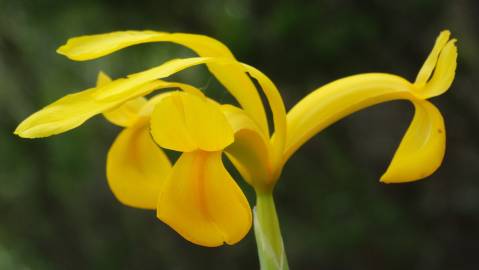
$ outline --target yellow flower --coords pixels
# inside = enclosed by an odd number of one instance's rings
[[[360,74],[337,80],[317,89],[304,98],[287,113],[279,91],[268,77],[255,68],[237,61],[225,45],[214,39],[199,35],[142,31],[126,31],[73,38],[58,49],[59,53],[78,61],[95,59],[129,46],[149,42],[172,42],[188,47],[201,57],[172,60],[154,68],[112,81],[104,74],[100,74],[97,87],[64,97],[29,117],[18,126],[15,133],[26,138],[45,137],[75,128],[94,115],[101,113],[112,123],[125,127],[111,147],[107,161],[107,177],[112,191],[121,202],[130,206],[157,210],[157,216],[187,239],[199,245],[214,246],[237,243],[250,230],[252,220],[250,207],[245,197],[222,163],[223,151],[246,181],[253,186],[258,194],[271,192],[287,160],[310,138],[333,123],[354,112],[379,103],[399,99],[410,100],[415,106],[415,115],[402,141],[381,181],[389,183],[414,181],[432,174],[441,164],[445,149],[445,131],[443,119],[438,109],[426,99],[442,94],[449,88],[453,80],[456,66],[457,51],[454,40],[449,40],[450,32],[444,31],[440,34],[433,49],[413,83],[395,75],[380,73]],[[237,100],[240,107],[227,104],[219,104],[203,95],[200,90],[190,85],[160,80],[184,69],[205,63],[211,72]],[[265,108],[251,78],[256,79],[268,102],[273,116],[274,132],[269,131]],[[172,168],[161,148],[183,152]],[[161,93],[147,101],[144,97],[156,90],[173,88],[183,90]]]

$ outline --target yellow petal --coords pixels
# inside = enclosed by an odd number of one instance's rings
[[[77,93],[67,95],[28,117],[17,127],[14,133],[25,138],[36,138],[49,136],[61,133],[77,127],[82,124],[87,120],[95,115],[111,109],[137,96],[133,95],[127,96],[121,96],[116,99],[104,100],[98,100],[96,96],[99,89],[91,88]],[[137,92],[150,92],[161,87],[165,87],[164,82],[158,82],[154,81],[149,83],[138,86]]]
[[[412,84],[400,77],[394,75],[378,73],[370,73],[351,76],[337,80],[317,89],[298,102],[287,114],[288,134],[284,157],[284,162],[302,145],[313,136],[325,128],[339,120],[357,111],[382,102],[400,99],[409,99],[414,98],[411,92]]]
[[[144,106],[146,106],[147,102],[146,98],[142,97],[138,97],[128,101],[110,110],[103,112],[104,117],[109,121],[114,124],[119,126],[126,127],[130,126],[136,123],[140,116],[140,112]]]
[[[457,48],[455,45],[456,40],[454,39],[447,43],[441,52],[436,66],[433,74],[431,78],[427,83],[424,88],[417,91],[425,98],[429,98],[437,96],[443,94],[451,85],[453,81],[455,76],[455,72],[457,65]]]
[[[177,33],[170,33],[151,31],[121,31],[110,33],[78,37],[69,39],[67,43],[59,48],[57,52],[66,56],[71,59],[80,61],[94,59],[103,56],[132,45],[150,42],[172,42],[187,47],[196,52],[199,56],[210,57],[224,58],[235,61],[234,56],[224,44],[212,38],[206,36],[200,35]],[[226,69],[216,63],[212,62],[208,64],[208,68],[238,101],[241,105],[260,126],[267,135],[268,129],[265,111],[262,104],[260,97],[251,81],[246,75],[243,70],[239,65],[233,65]]]
[[[269,139],[263,136],[261,131],[245,112],[238,108],[231,105],[222,105],[223,112],[228,120],[234,131],[234,142],[224,150],[227,156],[240,173],[245,181],[246,181],[257,190],[265,190],[272,188],[274,180],[270,157],[271,155],[271,150],[269,146]]]
[[[271,139],[272,153],[272,166],[279,169],[282,159],[282,157],[286,141],[286,112],[284,103],[280,94],[278,90],[272,81],[264,74],[260,71],[253,67],[245,64],[243,64],[244,68],[251,76],[257,80],[266,97],[270,106],[273,118],[274,130],[274,134]]]
[[[440,112],[434,105],[427,101],[418,100],[413,102],[415,109],[415,113],[414,118],[407,131],[387,170],[381,178],[381,181],[387,183],[397,183],[418,180],[426,177],[432,174],[440,165],[443,159],[445,151],[445,132],[444,121]]]
[[[210,247],[219,246],[224,243],[234,244],[242,239],[250,229],[252,221],[251,211],[248,202],[241,190],[223,166],[221,158],[221,152],[211,152],[197,151],[189,153],[183,153],[174,166],[171,175],[164,184],[159,197],[157,211],[157,217],[171,227],[186,239],[196,244]]]
[[[98,80],[100,86],[65,96],[25,119],[15,130],[15,134],[27,138],[34,138],[50,136],[64,132],[74,128],[82,124],[87,120],[97,114],[111,110],[129,101],[148,94],[158,89],[175,88],[179,88],[190,93],[200,95],[201,91],[192,86],[180,83],[154,80],[155,76],[146,79],[140,76],[140,78],[133,76],[133,79],[118,79],[111,82],[106,74],[101,73]],[[116,118],[122,116],[123,111],[115,115],[108,115],[113,122],[120,125],[125,126],[135,122],[134,117],[129,117],[125,120]],[[171,69],[178,68],[178,65],[164,65],[155,69],[156,74],[167,76],[172,72],[175,73]],[[139,106],[144,101],[140,100],[134,101],[133,108],[134,114],[129,116],[134,116]],[[205,61],[205,59],[196,59],[194,60],[181,62],[185,65]],[[129,110],[132,104],[128,104],[125,109]]]
[[[206,151],[218,151],[222,150],[233,142],[234,138],[232,129],[220,109],[218,105],[203,98],[183,92],[174,92],[159,101],[154,110],[151,117],[151,132],[154,139],[161,147],[183,152],[190,152],[199,149]]]
[[[171,170],[171,165],[166,155],[153,141],[150,136],[147,123],[127,127],[120,133],[114,142],[109,151],[107,159],[107,175],[108,183],[113,193],[118,200],[124,204],[133,207],[149,209],[156,209],[158,199],[159,191],[162,185],[166,180]]]
[[[418,73],[417,78],[416,76],[415,84],[421,87],[425,85],[429,79],[436,65],[439,55],[444,47],[448,41],[450,36],[450,31],[446,30],[440,33],[435,42],[435,44],[432,50]]]
[[[379,103],[392,100],[407,99],[415,104],[416,112],[414,119],[402,141],[388,170],[382,178],[382,182],[400,182],[413,181],[430,175],[438,168],[443,158],[445,145],[444,128],[441,115],[433,105],[426,101],[420,99],[413,94],[414,86],[402,78],[387,74],[362,74],[341,79],[326,85],[313,92],[298,103],[288,114],[288,139],[284,162],[305,142],[314,135],[328,126],[354,112]]]
[[[103,112],[104,117],[113,124],[124,127],[130,126],[137,122],[139,115],[140,110],[145,106],[147,102],[144,97],[139,97],[128,101],[110,110]],[[97,86],[103,86],[111,82],[112,80],[105,72],[100,71],[97,78]]]

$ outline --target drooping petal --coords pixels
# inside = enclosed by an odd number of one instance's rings
[[[223,166],[221,158],[221,152],[212,152],[196,151],[188,153],[183,153],[174,166],[170,176],[163,186],[158,200],[157,217],[176,231],[186,239],[196,244],[210,247],[219,246],[224,243],[234,244],[242,239],[250,229],[252,221],[251,209],[242,191]]]
[[[233,55],[226,46],[217,40],[206,36],[201,35],[178,33],[171,33],[151,31],[120,31],[111,33],[77,37],[69,39],[67,43],[59,48],[57,52],[66,56],[74,60],[83,61],[98,58],[129,46],[143,43],[156,42],[172,42],[189,48],[194,51],[200,56],[207,57],[224,58],[234,61],[236,60]],[[214,62],[207,63],[209,69],[216,77],[231,93],[238,101],[241,105],[260,126],[267,135],[268,133],[268,128],[265,111],[259,95],[251,81],[239,65],[231,65],[226,69]]]
[[[148,209],[156,209],[160,189],[171,171],[171,165],[169,159],[165,154],[154,142],[151,138],[147,122],[141,124],[132,126],[125,129],[120,133],[109,150],[107,158],[107,177],[110,188],[117,199],[124,204],[133,207]]]
[[[233,142],[234,138],[232,129],[218,105],[204,98],[182,92],[174,92],[161,99],[155,107],[151,117],[151,133],[154,139],[161,147],[183,152],[190,152],[200,149],[206,151],[220,151]]]
[[[387,101],[404,99],[409,100],[415,105],[416,111],[415,117],[402,142],[387,172],[382,178],[382,182],[402,182],[418,180],[431,174],[438,168],[443,158],[445,145],[444,134],[444,128],[441,115],[433,105],[416,97],[413,93],[413,85],[400,77],[386,74],[365,74],[348,77],[328,84],[313,92],[298,103],[288,114],[288,141],[286,149],[284,162],[305,142],[314,135],[330,125],[352,113],[370,106]]]
[[[387,183],[397,183],[418,180],[426,177],[432,174],[441,164],[444,156],[446,141],[444,121],[442,116],[438,109],[428,101],[418,100],[413,102],[415,109],[415,114],[412,122],[402,140],[387,170],[381,178],[381,181]]]
[[[224,150],[227,156],[246,181],[257,190],[265,190],[272,187],[272,181],[276,180],[273,175],[272,167],[270,158],[271,154],[269,139],[265,137],[255,123],[245,112],[238,108],[231,105],[222,105],[222,109],[228,121],[233,128],[234,134],[234,143],[229,146]]]

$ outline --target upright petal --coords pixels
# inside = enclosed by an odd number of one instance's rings
[[[196,244],[210,247],[219,246],[224,243],[234,244],[242,239],[250,229],[252,221],[251,209],[242,191],[223,166],[221,158],[221,152],[212,152],[197,151],[188,153],[183,153],[174,166],[169,178],[164,184],[159,197],[157,211],[157,217],[171,227],[186,239]]]
[[[220,151],[233,142],[234,138],[232,129],[218,105],[205,98],[182,92],[174,92],[159,101],[154,110],[151,117],[151,132],[154,139],[161,147],[183,152],[190,152],[200,149],[206,151]]]
[[[172,42],[189,48],[194,51],[200,56],[207,57],[224,58],[235,61],[236,59],[227,47],[219,41],[209,37],[201,35],[178,33],[171,33],[151,31],[121,31],[109,33],[77,37],[68,40],[66,44],[58,48],[57,52],[66,56],[74,60],[83,61],[98,58],[129,46],[143,43],[158,42]],[[239,65],[233,65],[226,69],[214,62],[210,62],[207,67],[216,77],[231,93],[248,113],[260,126],[267,135],[268,133],[268,128],[265,111],[262,104],[261,99],[253,84],[243,70]]]
[[[148,209],[156,209],[159,192],[163,182],[165,182],[171,170],[171,165],[169,159],[165,154],[153,141],[149,133],[149,129],[146,122],[141,124],[132,126],[125,129],[120,133],[109,150],[107,158],[107,175],[108,183],[113,193],[118,200],[124,204],[133,207]]]
[[[450,31],[444,29],[439,35],[436,40],[432,50],[426,59],[416,77],[415,84],[421,87],[425,85],[431,76],[433,71],[435,68],[441,51],[447,43],[450,37]]]

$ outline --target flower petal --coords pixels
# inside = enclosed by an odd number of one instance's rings
[[[57,52],[66,56],[74,60],[83,61],[98,58],[129,46],[143,43],[156,42],[172,42],[189,48],[196,52],[199,56],[210,57],[224,58],[235,61],[236,60],[233,55],[227,47],[219,41],[209,37],[201,35],[178,33],[171,33],[151,31],[120,31],[110,33],[78,37],[69,39],[67,43],[59,48]],[[265,111],[262,104],[261,99],[253,84],[239,65],[231,66],[226,69],[216,63],[212,62],[207,64],[209,69],[216,77],[231,93],[248,113],[260,126],[267,135],[268,133],[268,128]]]
[[[228,120],[234,131],[234,142],[224,150],[227,156],[245,180],[257,190],[266,190],[272,186],[274,178],[273,173],[270,156],[271,156],[271,151],[269,143],[269,139],[265,137],[261,131],[245,112],[238,108],[231,105],[222,105],[223,112]]]
[[[416,114],[388,170],[382,178],[382,182],[403,182],[417,180],[429,176],[438,168],[443,158],[445,146],[444,123],[438,110],[427,101],[420,99],[413,94],[414,86],[402,78],[387,74],[362,74],[341,79],[326,85],[313,92],[298,103],[288,114],[288,140],[284,162],[305,142],[314,135],[333,123],[354,112],[379,103],[394,100],[405,99],[410,101],[415,105]]]
[[[241,190],[223,166],[221,158],[221,152],[212,152],[197,151],[188,153],[183,153],[174,166],[169,178],[164,184],[160,194],[158,202],[157,215],[159,219],[166,223],[186,239],[196,244],[210,247],[219,246],[225,242],[229,244],[234,244],[242,239],[248,232],[251,226],[252,220],[251,210],[249,204]]]
[[[451,33],[447,30],[443,30],[439,35],[436,40],[433,48],[424,63],[417,75],[415,82],[415,84],[421,87],[425,85],[431,76],[432,73],[436,66],[437,61],[441,51],[444,47],[448,41]]]
[[[165,153],[152,141],[149,131],[147,123],[143,123],[129,127],[123,130],[116,139],[110,149],[107,158],[107,177],[110,188],[117,199],[124,204],[133,207],[148,209],[156,209],[159,192],[163,182],[166,180],[171,170],[171,165],[169,160]]]
[[[14,133],[25,138],[36,138],[50,136],[64,132],[79,126],[87,120],[97,114],[110,110],[131,99],[136,98],[136,96],[122,96],[116,99],[104,100],[99,100],[95,97],[98,93],[98,88],[92,88],[76,93],[67,95],[33,114],[19,124]],[[137,92],[149,92],[162,87],[170,87],[166,82],[154,81],[138,86]]]
[[[442,116],[438,109],[428,101],[417,100],[413,102],[415,109],[415,114],[413,120],[408,129],[387,170],[381,178],[381,182],[390,183],[398,183],[418,180],[426,177],[432,174],[441,165],[445,152],[445,147],[446,143],[444,121]]]
[[[114,124],[119,126],[126,127],[130,126],[137,122],[139,115],[140,110],[146,105],[147,101],[144,97],[138,97],[128,101],[110,110],[103,112],[104,117],[109,121]],[[104,72],[100,71],[97,78],[97,87],[105,85],[112,81],[110,77]]]
[[[274,134],[271,139],[272,153],[272,166],[275,168],[279,168],[282,160],[282,156],[284,149],[286,141],[286,111],[284,103],[280,94],[277,88],[271,80],[264,74],[260,71],[253,67],[243,63],[243,66],[248,73],[254,78],[258,80],[258,82],[262,89],[270,106],[273,118],[274,130]]]
[[[233,142],[234,138],[232,129],[221,111],[219,106],[205,98],[182,92],[175,92],[161,99],[155,107],[151,117],[151,132],[154,139],[161,147],[183,152],[190,152],[200,149],[206,151],[218,151],[222,150]]]
[[[293,153],[302,145],[313,136],[330,125],[343,118],[357,111],[382,102],[400,99],[410,99],[415,98],[411,92],[412,84],[400,77],[394,75],[379,73],[370,73],[351,76],[334,81],[319,88],[312,92],[297,103],[287,114],[287,122],[288,126],[287,133],[287,140],[283,162],[286,162]]]
[[[449,89],[453,81],[455,76],[455,72],[457,65],[457,48],[455,45],[456,40],[454,39],[447,43],[441,52],[436,66],[433,74],[431,78],[427,83],[423,89],[417,92],[417,93],[422,95],[425,98],[429,98],[437,96],[442,94]]]

